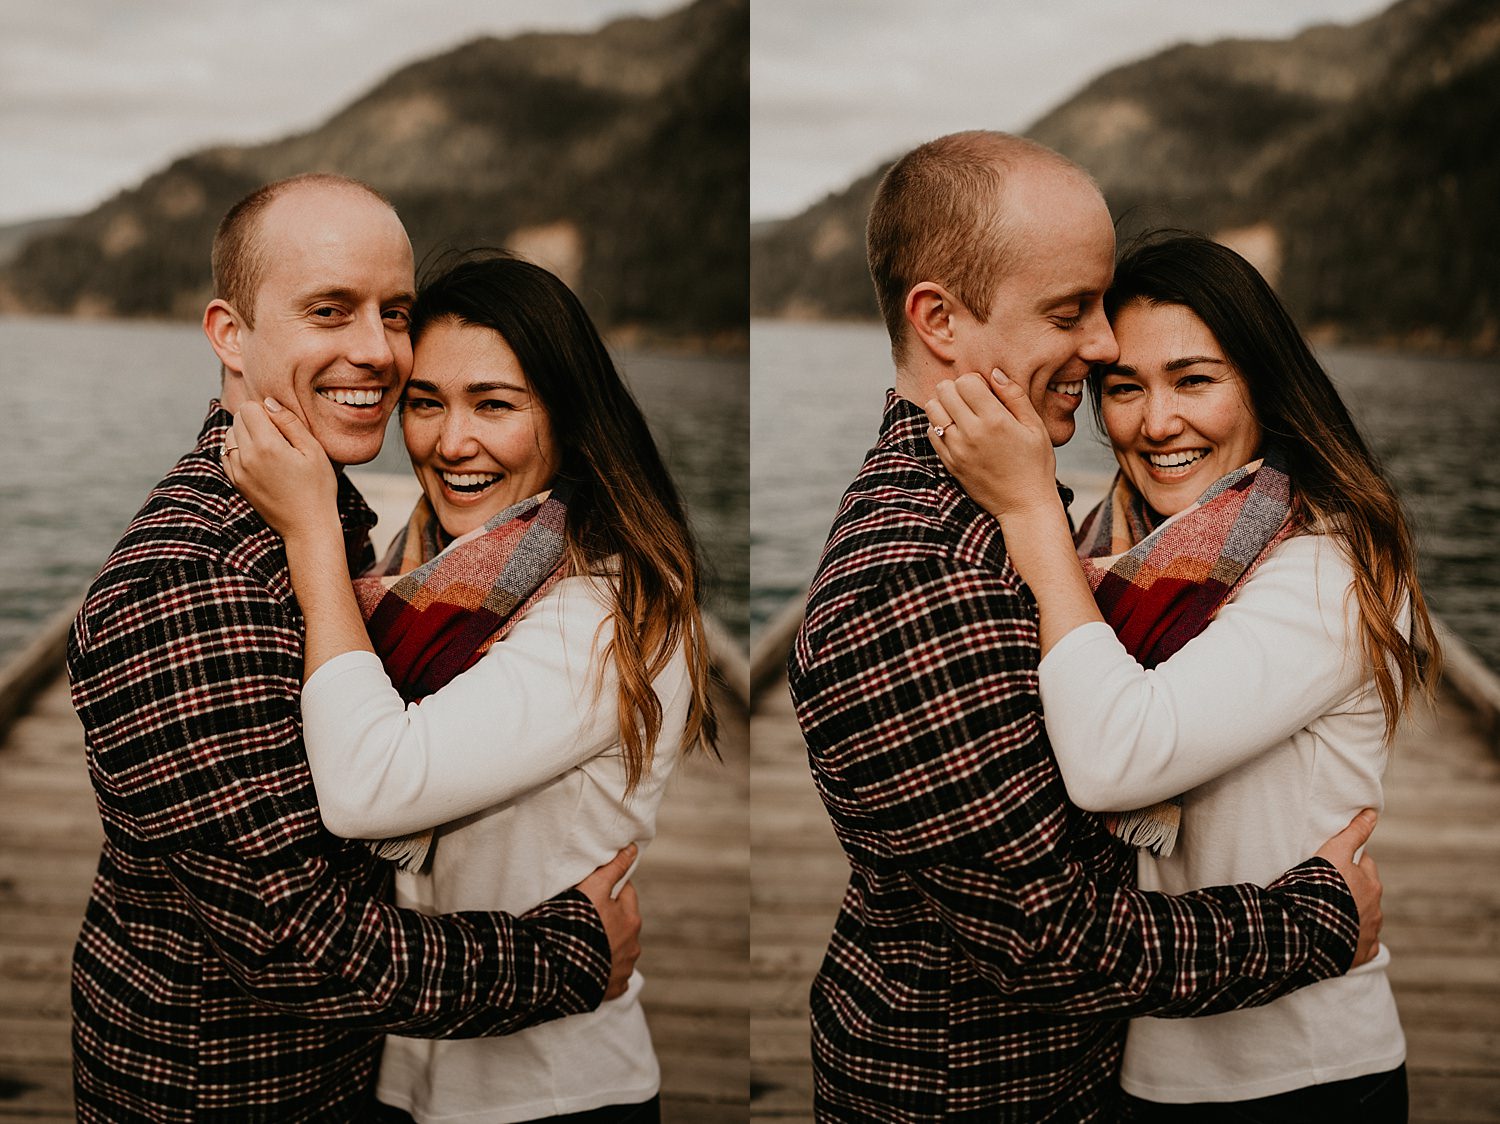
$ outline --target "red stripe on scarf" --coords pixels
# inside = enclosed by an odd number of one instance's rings
[[[472,666],[523,617],[529,607],[565,576],[564,551],[565,498],[559,488],[546,500],[502,519],[497,514],[483,534],[457,543],[436,556],[435,515],[424,497],[384,560],[387,576],[360,578],[354,584],[372,644],[397,690],[408,703],[428,696]],[[401,568],[407,571],[393,584],[390,577]]]
[[[1271,451],[1264,461],[1254,462],[1216,481],[1193,505],[1164,523],[1151,511],[1123,473],[1118,474],[1109,494],[1084,520],[1076,539],[1080,559],[1101,612],[1126,649],[1148,670],[1170,658],[1206,628],[1219,609],[1290,530],[1290,482]],[[1128,842],[1164,856],[1172,854],[1180,826],[1181,797],[1142,810],[1103,814],[1108,829]]]

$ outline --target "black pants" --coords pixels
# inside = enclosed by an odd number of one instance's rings
[[[660,1124],[660,1096],[655,1096],[646,1102],[606,1106],[582,1112],[543,1118],[548,1124]],[[413,1124],[413,1118],[402,1110],[381,1104],[371,1124]]]
[[[1408,1117],[1408,1095],[1405,1065],[1391,1071],[1296,1090],[1250,1101],[1190,1104],[1158,1104],[1127,1096],[1133,1124],[1346,1124],[1406,1124]]]

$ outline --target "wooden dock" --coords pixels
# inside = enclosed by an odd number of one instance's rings
[[[745,716],[736,699],[720,698],[723,763],[697,757],[683,764],[663,804],[658,835],[636,875],[644,919],[641,969],[647,980],[644,1002],[663,1069],[663,1120],[685,1124],[723,1124],[746,1120],[748,1096],[748,748]],[[41,689],[0,746],[0,1016],[0,1122],[73,1120],[69,1042],[69,973],[71,954],[97,860],[101,831],[83,756],[82,731],[70,703],[64,676]]]
[[[1388,806],[1371,844],[1384,884],[1385,940],[1393,951],[1391,975],[1407,1038],[1413,1124],[1465,1124],[1500,1121],[1500,758],[1492,748],[1485,720],[1447,693],[1434,711],[1409,722],[1400,735],[1387,781]],[[812,1121],[808,1033],[808,987],[821,958],[845,885],[848,870],[808,773],[806,753],[782,678],[761,691],[751,718],[752,875],[751,880],[751,1120]]]

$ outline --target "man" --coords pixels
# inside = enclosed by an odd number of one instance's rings
[[[789,662],[790,683],[817,784],[852,867],[849,887],[812,995],[817,1112],[823,1121],[1116,1120],[1120,1109],[1116,1082],[1127,1015],[1204,1013],[1265,1002],[1298,986],[1341,973],[1374,948],[1379,883],[1351,858],[1374,822],[1367,814],[1327,845],[1322,853],[1269,887],[1220,887],[1174,898],[1133,890],[1134,854],[1068,801],[1040,721],[1036,608],[1008,562],[997,524],[967,498],[931,449],[924,406],[944,378],[998,367],[1027,390],[1056,445],[1070,439],[1089,366],[1119,354],[1100,302],[1113,274],[1114,236],[1105,202],[1083,170],[1045,148],[1004,134],[978,132],[942,137],[902,157],[881,183],[868,225],[869,259],[897,368],[879,439],[840,506]]]
[[[300,737],[301,625],[280,541],[232,487],[221,464],[234,410],[271,395],[297,412],[338,466],[371,460],[412,364],[406,321],[413,298],[413,252],[389,203],[355,181],[317,174],[264,186],[229,211],[214,241],[215,298],[204,313],[204,330],[223,366],[222,404],[213,402],[198,442],[149,497],[90,590],[71,637],[68,666],[106,836],[98,873],[75,953],[73,978],[75,1087],[80,1121],[355,1120],[366,1116],[383,1031],[433,1037],[500,1034],[597,1006],[609,987],[619,993],[639,950],[632,890],[612,903],[609,888],[625,873],[628,854],[520,918],[481,912],[429,918],[388,905],[389,870],[363,843],[336,839],[322,828]],[[352,566],[370,559],[371,512],[341,473],[339,502]]]

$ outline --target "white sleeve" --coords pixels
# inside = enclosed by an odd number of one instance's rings
[[[604,583],[581,577],[558,582],[478,663],[420,702],[405,706],[377,657],[367,652],[344,653],[321,666],[305,683],[301,701],[307,754],[323,820],[330,831],[347,838],[379,838],[426,829],[515,798],[617,744],[616,676],[610,660],[596,700],[597,660],[612,636]]]
[[[1360,689],[1368,676],[1356,641],[1357,609],[1348,591],[1354,575],[1338,547],[1328,536],[1300,536],[1282,542],[1201,633],[1155,670],[1144,670],[1102,621],[1078,627],[1056,644],[1039,665],[1039,680],[1046,728],[1071,800],[1088,811],[1129,810],[1174,797],[1226,772],[1283,741]]]

